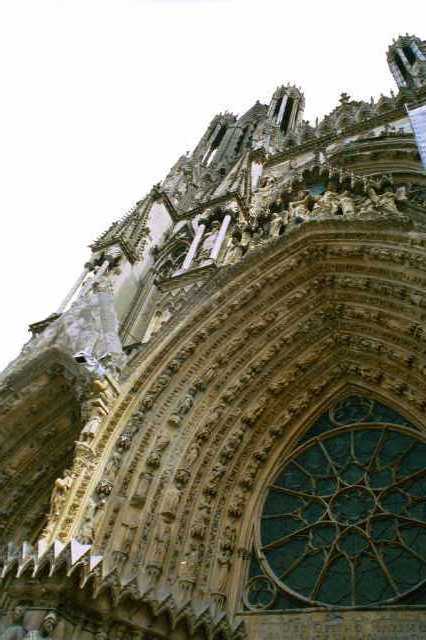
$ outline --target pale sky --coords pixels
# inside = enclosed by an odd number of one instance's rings
[[[386,61],[386,51],[394,36],[409,32],[426,39],[426,0],[358,0],[351,2],[338,0],[136,0],[0,0],[1,97],[0,102],[0,201],[2,220],[0,370],[18,353],[28,338],[27,326],[54,312],[89,258],[88,244],[114,220],[120,217],[164,175],[181,154],[195,146],[214,114],[226,110],[242,115],[257,99],[267,103],[276,85],[293,81],[303,88],[307,104],[304,118],[313,120],[333,109],[342,90],[361,100],[395,89]]]

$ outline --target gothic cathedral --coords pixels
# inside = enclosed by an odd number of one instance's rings
[[[55,314],[30,326],[32,337],[0,377],[0,639],[109,640],[426,640],[426,177],[406,110],[426,105],[426,42],[407,34],[392,42],[386,57],[397,87],[395,93],[365,102],[343,93],[334,111],[313,125],[305,121],[303,90],[290,84],[277,87],[269,104],[256,103],[240,118],[227,112],[214,117],[193,153],[180,157],[163,181],[95,241],[81,275]]]

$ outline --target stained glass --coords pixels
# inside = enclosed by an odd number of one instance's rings
[[[312,605],[364,606],[394,602],[406,595],[426,581],[426,445],[419,433],[400,426],[362,423],[337,426],[347,408],[339,405],[333,413],[334,427],[298,448],[288,460],[274,481],[265,501],[260,530],[260,550],[266,564],[266,572],[280,588]],[[361,419],[368,414],[373,403],[357,402],[350,412],[351,419]]]

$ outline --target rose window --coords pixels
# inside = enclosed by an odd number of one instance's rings
[[[418,590],[426,579],[426,440],[420,433],[401,424],[370,423],[373,404],[352,398],[349,407],[337,406],[316,422],[316,434],[301,445],[290,455],[268,489],[257,533],[256,566],[252,569],[245,595],[245,602],[249,608],[275,608],[268,602],[275,590],[291,600],[310,606],[362,607],[395,602]],[[350,422],[344,426],[345,412],[348,420],[359,420],[359,423]]]

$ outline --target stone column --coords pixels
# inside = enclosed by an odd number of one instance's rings
[[[77,292],[79,288],[82,284],[88,272],[87,267],[78,278],[69,292],[58,308],[56,312],[58,315],[63,313],[68,305],[71,301],[74,296]]]
[[[206,228],[206,223],[202,223],[198,225],[197,230],[187,254],[181,268],[176,272],[175,272],[174,276],[179,275],[189,269],[196,254]]]
[[[230,223],[232,217],[230,214],[226,214],[223,219],[219,232],[214,242],[210,256],[210,260],[216,260],[218,256]]]

